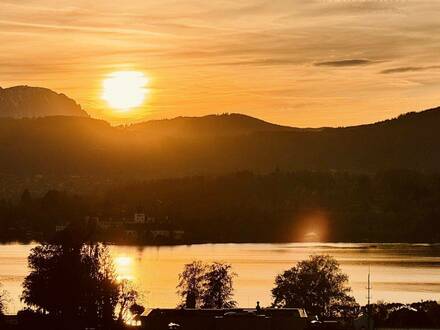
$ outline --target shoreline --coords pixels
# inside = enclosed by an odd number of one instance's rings
[[[345,241],[308,242],[300,241],[269,241],[265,242],[259,241],[258,242],[252,241],[202,241],[167,243],[154,244],[134,242],[133,243],[127,242],[109,242],[97,240],[96,243],[102,243],[109,246],[125,246],[130,247],[134,246],[151,247],[167,247],[190,246],[213,245],[287,245],[292,244],[305,247],[312,246],[320,247],[318,246],[329,247],[339,245],[354,244],[359,245],[365,248],[373,248],[379,245],[383,246],[404,245],[427,247],[440,247],[440,242],[421,242],[417,241],[413,242],[367,242]],[[51,241],[37,240],[8,240],[6,241],[0,241],[0,245],[36,245],[50,242]]]

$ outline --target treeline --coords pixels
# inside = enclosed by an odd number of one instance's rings
[[[87,216],[95,216],[104,219],[131,218],[137,211],[159,221],[166,219],[167,227],[183,229],[189,242],[269,242],[302,241],[306,239],[317,239],[323,241],[389,242],[440,242],[440,175],[401,170],[381,172],[374,174],[302,171],[288,172],[277,171],[264,175],[242,172],[219,176],[203,176],[145,181],[108,187],[92,194],[75,194],[53,190],[42,195],[33,195],[32,191],[25,191],[19,200],[0,200],[0,224],[2,239],[23,239],[23,228],[32,234],[39,233],[43,237],[51,233],[57,224],[80,222]]]

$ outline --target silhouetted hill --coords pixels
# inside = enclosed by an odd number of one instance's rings
[[[295,128],[273,124],[265,121],[242,114],[232,113],[233,114],[210,115],[199,117],[179,117],[172,119],[154,120],[132,125],[128,129],[139,134],[150,134],[162,137],[172,137],[185,136],[189,137],[200,136],[229,136],[254,133],[264,131],[268,132],[275,131],[291,131],[296,130]]]
[[[371,172],[392,169],[406,169],[437,172],[440,168],[440,108],[415,113],[409,113],[398,118],[373,124],[342,128],[302,129],[279,126],[238,114],[154,121],[123,127],[113,127],[103,121],[89,118],[53,117],[30,119],[0,119],[0,172],[4,174],[83,175],[96,175],[108,177],[149,178],[229,172],[247,170],[258,172],[270,172],[276,169],[285,170],[325,170]]]
[[[21,118],[29,118],[51,116],[57,115],[72,116],[80,116],[85,117],[89,115],[72,99],[63,94],[59,94],[49,89],[36,87],[22,86],[16,86],[14,87],[6,88],[4,89],[0,87],[0,117]]]

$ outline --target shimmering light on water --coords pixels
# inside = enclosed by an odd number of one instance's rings
[[[340,262],[343,269],[349,276],[355,298],[363,305],[366,301],[366,286],[368,265],[371,265],[373,293],[373,300],[408,302],[431,299],[440,300],[440,245],[380,244],[371,245],[342,243],[334,244],[311,243],[305,244],[294,243],[290,244],[212,244],[170,247],[146,247],[112,246],[111,251],[119,278],[133,280],[144,296],[144,304],[149,307],[175,307],[178,301],[175,293],[178,275],[184,264],[196,259],[207,261],[219,260],[231,263],[238,276],[235,281],[235,298],[241,306],[253,306],[258,299],[263,306],[271,303],[270,291],[276,274],[315,253],[332,255]],[[27,273],[26,258],[32,245],[18,245],[0,245],[0,281],[9,292],[13,301],[10,307],[10,312],[16,311],[21,305],[19,299],[22,280]]]

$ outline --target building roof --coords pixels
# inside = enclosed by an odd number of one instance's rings
[[[146,309],[142,316],[146,317],[161,316],[167,315],[170,316],[181,316],[185,315],[202,316],[222,316],[228,313],[255,313],[258,311],[254,308],[246,308],[224,309],[188,309],[184,308],[168,309],[157,308],[155,309]],[[307,314],[305,310],[301,308],[262,308],[259,312],[259,314],[263,314],[274,317],[279,316],[289,316],[297,318],[307,318]]]

